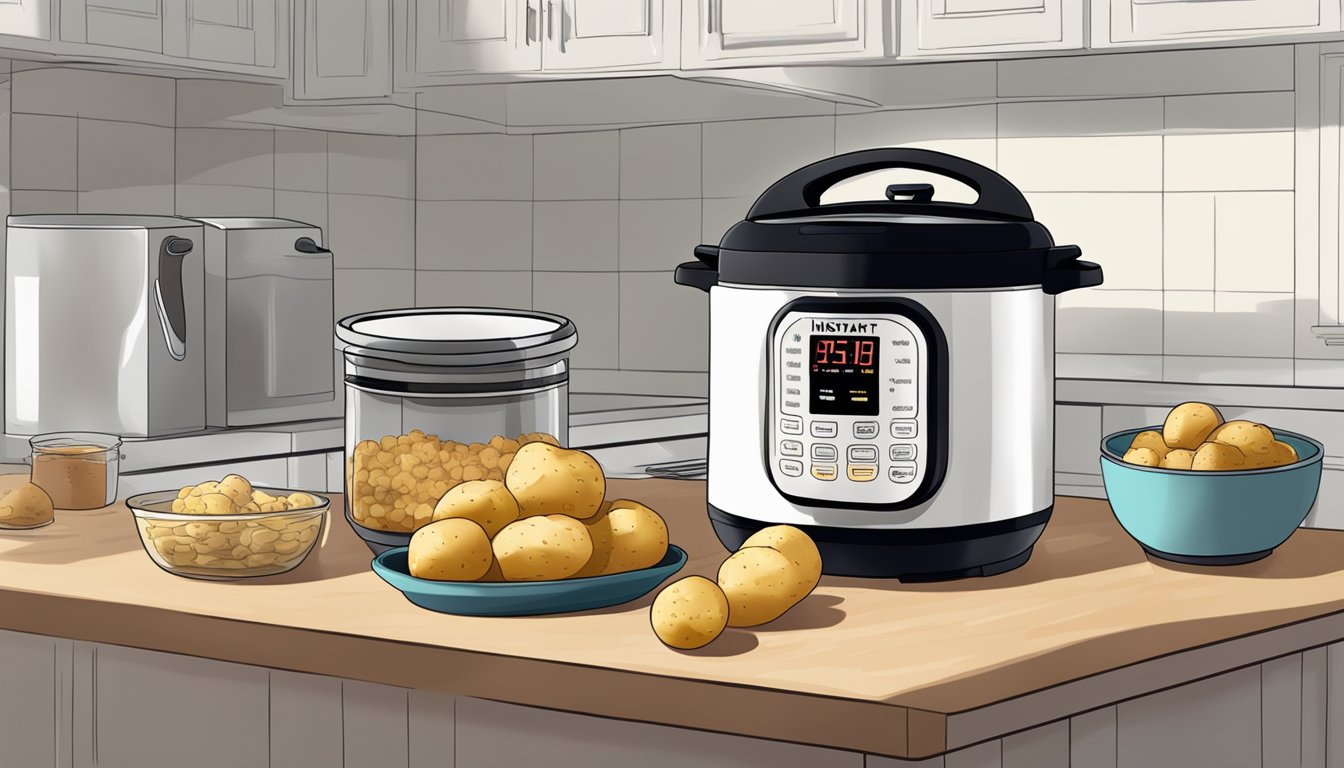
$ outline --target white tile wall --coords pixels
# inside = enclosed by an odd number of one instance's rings
[[[1247,291],[1291,293],[1294,289],[1294,196],[1292,192],[1230,192],[1216,194],[1214,239],[1216,252],[1215,288],[1219,291]]]
[[[620,171],[620,133],[614,130],[588,133],[541,135],[534,139],[534,200],[616,200],[619,195]]]
[[[1029,192],[1158,192],[1162,190],[1162,136],[1101,136],[1097,137],[1053,137],[1001,138],[998,143],[998,170],[1022,190]]]
[[[619,268],[623,271],[665,271],[693,258],[691,248],[701,242],[701,200],[695,199],[641,200],[620,200],[619,217]]]
[[[533,154],[532,137],[481,134],[461,136],[421,136],[416,141],[416,200],[533,200],[532,160]]]
[[[414,205],[411,200],[369,195],[329,193],[328,208],[330,221],[328,233],[335,264],[341,267],[398,268],[412,269],[416,267]]]
[[[702,192],[705,197],[757,196],[772,183],[800,166],[833,155],[835,147],[835,117],[807,117],[778,119],[765,121],[753,120],[707,123],[703,125]]]
[[[273,190],[275,180],[275,131],[205,128],[178,128],[176,135],[176,179],[178,183],[196,185],[214,185],[244,187]]]
[[[697,124],[628,129],[620,132],[620,169],[619,190],[622,200],[644,199],[701,198],[701,126]]]
[[[419,201],[416,206],[416,267],[422,269],[527,270],[532,268],[533,222],[531,202],[498,201]]]
[[[43,115],[16,114],[11,117],[11,136],[16,145],[23,150],[12,154],[10,185],[15,189],[77,190],[77,143],[78,119],[73,117],[58,117]]]
[[[330,133],[328,137],[327,163],[328,173],[327,188],[328,192],[392,197],[406,200],[413,199],[415,190],[414,171],[415,140],[411,137],[371,136],[343,133]]]
[[[575,200],[571,201],[538,201],[533,204],[533,268],[539,270],[610,271],[618,268],[619,232],[619,203],[615,200]]]
[[[1091,290],[1061,294],[1056,300],[1056,349],[1060,352],[1123,354],[1128,355],[1162,355],[1163,317],[1163,292],[1156,290]]]
[[[1215,286],[1215,195],[1210,193],[1167,193],[1162,196],[1163,256],[1163,287],[1168,290],[1193,290],[1212,291]]]
[[[1100,264],[1104,271],[1107,290],[1161,290],[1163,286],[1163,203],[1161,193],[1057,193],[1035,192],[1028,196],[1035,217],[1049,228],[1056,243],[1083,244],[1086,259]]]
[[[1165,135],[1162,151],[1165,189],[1172,191],[1231,190],[1291,190],[1293,186],[1294,137],[1291,132]]]

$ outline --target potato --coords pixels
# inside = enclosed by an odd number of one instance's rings
[[[651,567],[661,561],[667,552],[669,539],[666,523],[657,513],[640,503],[621,499],[603,505],[606,511],[589,525],[589,531],[594,540],[594,554],[577,576],[619,573]]]
[[[1269,449],[1265,452],[1247,456],[1248,467],[1259,468],[1282,466],[1294,463],[1298,460],[1298,456],[1294,448],[1289,444],[1276,440],[1271,445]]]
[[[26,482],[0,496],[0,528],[30,528],[48,524],[54,520],[54,506],[52,500],[42,488],[30,482]]]
[[[807,574],[783,553],[768,547],[753,546],[743,548],[726,559],[720,567],[717,580],[729,603],[729,626],[748,627],[767,623],[779,617],[809,594],[812,587]]]
[[[1199,471],[1218,471],[1237,470],[1247,468],[1246,456],[1237,448],[1224,443],[1206,442],[1197,449],[1194,454],[1191,469]]]
[[[235,474],[229,474],[217,484],[218,492],[229,496],[233,501],[235,505],[242,506],[253,500],[253,489],[251,483],[242,476]]]
[[[1223,422],[1222,414],[1212,405],[1195,402],[1187,402],[1177,406],[1170,411],[1164,423],[1162,434],[1165,444],[1171,448],[1181,448],[1195,450],[1205,441],[1210,433]]]
[[[806,578],[808,584],[807,588],[809,592],[818,584],[822,571],[822,560],[817,546],[807,534],[794,526],[784,525],[777,525],[764,528],[752,535],[743,543],[743,547],[763,546],[776,550],[790,559]]]
[[[575,575],[588,561],[592,554],[592,541],[587,529],[579,520],[563,515],[546,515],[520,519],[504,527],[494,538],[492,549],[505,579],[509,581],[529,581],[563,579]]]
[[[492,539],[502,528],[519,518],[518,503],[502,482],[495,480],[477,480],[464,482],[448,490],[434,507],[432,521],[457,518],[469,519],[479,524]]]
[[[582,451],[563,449],[541,441],[528,443],[518,450],[505,475],[505,485],[518,501],[520,518],[545,515],[560,514],[579,519],[589,518],[598,512],[605,495],[605,480],[602,469],[595,459]]]
[[[1264,425],[1244,420],[1233,420],[1220,425],[1208,436],[1207,441],[1219,443],[1236,447],[1248,458],[1255,454],[1263,454],[1268,452],[1275,441],[1272,431]]]
[[[728,624],[729,606],[727,597],[716,583],[700,576],[691,576],[676,581],[658,593],[650,608],[650,623],[657,637],[669,647],[688,650],[704,646],[720,635]]]
[[[1131,442],[1130,449],[1143,448],[1148,448],[1154,451],[1160,458],[1165,457],[1170,450],[1160,432],[1153,430],[1146,430],[1137,434]]]
[[[491,542],[484,529],[476,522],[462,517],[432,523],[421,528],[411,537],[408,552],[408,564],[411,575],[418,578],[442,581],[475,581],[485,576],[492,564]]]
[[[1195,452],[1187,449],[1173,449],[1167,453],[1160,463],[1161,468],[1188,470],[1192,470],[1192,464]]]
[[[1161,457],[1154,451],[1150,448],[1131,448],[1123,455],[1123,462],[1144,466],[1153,467],[1157,467],[1161,465]]]

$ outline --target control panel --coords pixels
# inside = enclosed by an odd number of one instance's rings
[[[929,463],[930,428],[929,403],[929,339],[913,319],[896,312],[870,314],[814,311],[804,307],[776,318],[768,373],[771,401],[767,409],[771,422],[766,430],[771,475],[779,490],[789,496],[832,504],[892,505],[909,499],[924,479]]]

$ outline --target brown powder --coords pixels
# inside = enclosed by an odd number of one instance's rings
[[[31,481],[49,494],[55,508],[73,510],[102,508],[107,502],[108,472],[105,447],[91,445],[46,446],[37,451],[33,459]]]

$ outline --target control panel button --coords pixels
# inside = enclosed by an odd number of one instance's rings
[[[813,460],[826,463],[838,461],[838,452],[836,446],[830,444],[820,443],[814,443],[811,448],[811,456]]]
[[[795,457],[801,457],[803,454],[803,445],[800,441],[792,440],[785,440],[780,443],[780,453],[782,456]]]
[[[911,420],[902,420],[898,419],[891,421],[890,428],[892,437],[899,439],[911,439],[917,437],[918,431],[918,425],[917,421]]]
[[[811,424],[811,433],[813,437],[826,438],[832,438],[837,436],[838,432],[836,422],[826,421],[813,421]]]
[[[850,463],[876,463],[878,459],[878,450],[876,446],[870,445],[853,445],[848,448],[848,458]]]
[[[788,459],[781,459],[779,463],[780,469],[783,474],[792,477],[800,477],[803,473],[803,465],[800,461]]]
[[[848,479],[858,482],[867,482],[872,480],[877,476],[878,468],[874,465],[848,465]]]
[[[787,416],[781,418],[779,423],[780,431],[785,434],[794,435],[801,435],[803,431],[802,419],[797,417],[791,417]]]
[[[853,426],[853,436],[857,439],[869,439],[877,437],[880,431],[878,423],[869,421],[870,422],[856,422]]]
[[[889,450],[889,458],[893,461],[912,460],[916,458],[916,446],[911,444],[892,444]]]
[[[889,467],[888,472],[889,479],[893,482],[904,484],[913,481],[917,472],[917,465],[913,463],[898,463]]]
[[[836,479],[838,472],[838,467],[834,464],[813,464],[811,467],[811,472],[814,478],[825,481],[831,481]]]

